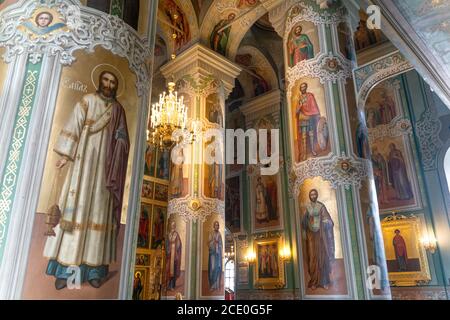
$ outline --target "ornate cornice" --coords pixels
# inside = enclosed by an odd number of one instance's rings
[[[218,214],[223,216],[225,211],[225,202],[222,200],[210,198],[200,197],[192,197],[188,196],[184,198],[174,199],[170,200],[168,204],[168,220],[172,214],[177,214],[187,222],[190,221],[199,221],[204,222],[208,216],[214,214]]]
[[[16,55],[28,54],[32,63],[40,62],[44,55],[57,56],[62,65],[71,65],[75,60],[74,52],[78,50],[94,51],[95,47],[100,46],[129,61],[130,68],[137,76],[137,89],[139,96],[149,91],[149,72],[147,63],[151,56],[151,51],[135,31],[119,18],[105,14],[81,5],[78,0],[54,0],[28,1],[22,0],[0,12],[0,47],[7,48],[3,57],[5,62],[10,63]],[[54,8],[60,15],[66,26],[64,29],[54,31],[42,36],[29,35],[20,27],[23,22],[30,19],[34,11],[40,7]]]
[[[361,183],[370,176],[371,166],[370,161],[365,159],[350,157],[343,154],[340,156],[334,156],[328,159],[312,158],[295,165],[292,168],[290,178],[290,191],[294,197],[298,196],[300,191],[301,186],[306,179],[317,177],[321,177],[325,180],[330,182],[331,186],[336,189],[340,186],[344,186],[347,190],[352,186],[359,188],[361,187]]]
[[[400,118],[393,122],[386,125],[379,125],[374,128],[368,128],[369,138],[371,142],[376,141],[385,137],[397,137],[405,135],[409,135],[412,134],[412,126],[410,120],[405,118]]]
[[[202,77],[210,77],[211,75],[215,78],[223,82],[227,95],[231,92],[234,86],[235,78],[241,73],[241,68],[221,55],[206,47],[198,43],[196,43],[182,53],[175,59],[160,68],[161,72],[165,78],[173,77],[175,81],[189,74],[194,75],[198,75]]]
[[[370,91],[374,86],[380,82],[393,76],[413,69],[413,66],[404,57],[399,51],[396,51],[378,59],[366,65],[360,67],[354,70],[355,87],[357,94],[358,108],[363,109],[365,102]]]

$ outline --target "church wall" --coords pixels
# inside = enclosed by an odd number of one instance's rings
[[[15,67],[15,74],[8,74],[9,78],[6,82],[10,93],[1,103],[0,107],[4,111],[4,119],[8,124],[0,128],[2,139],[2,175],[12,177],[0,187],[3,196],[8,195],[7,206],[2,208],[2,238],[0,242],[0,257],[3,261],[0,271],[1,296],[7,298],[64,298],[68,299],[123,298],[131,297],[133,273],[131,272],[135,251],[122,248],[135,248],[138,216],[138,202],[143,170],[142,162],[147,114],[148,88],[152,82],[147,72],[153,68],[148,60],[155,26],[148,22],[146,34],[151,36],[149,42],[145,42],[119,20],[114,20],[114,36],[101,40],[101,32],[111,17],[80,6],[77,0],[45,1],[39,2],[22,0],[18,5],[13,5],[0,12],[2,25],[13,25],[4,36],[0,46],[5,54],[2,61]],[[68,121],[75,105],[86,94],[94,93],[98,87],[100,73],[107,70],[109,79],[118,80],[117,99],[125,111],[121,126],[127,125],[116,132],[114,140],[124,139],[128,130],[129,145],[122,154],[128,153],[128,160],[123,163],[122,171],[126,178],[119,186],[124,189],[122,208],[118,207],[120,216],[116,221],[120,227],[109,221],[106,226],[99,221],[76,220],[72,223],[63,223],[67,234],[90,231],[90,237],[99,232],[118,230],[118,237],[106,242],[117,248],[116,262],[109,263],[108,274],[98,289],[83,282],[80,290],[55,289],[55,278],[46,275],[46,260],[43,256],[45,236],[55,224],[47,214],[51,205],[59,202],[64,218],[70,217],[58,199],[64,180],[69,181],[67,177],[72,177],[73,188],[68,188],[69,194],[79,196],[80,192],[92,197],[91,191],[75,187],[80,176],[75,174],[76,166],[72,163],[81,163],[79,169],[89,168],[96,156],[87,144],[86,155],[92,154],[87,161],[82,157],[83,148],[78,148],[79,156],[72,159],[59,176],[55,166],[57,158],[53,150],[58,139],[66,139],[82,144],[84,135],[78,140],[60,128]],[[49,11],[54,17],[46,29],[39,29],[32,25],[41,11]],[[98,29],[80,34],[74,31],[74,27],[87,29],[86,21],[98,20]],[[19,51],[8,39],[21,32],[25,34]],[[105,166],[92,167],[88,176],[95,177],[104,170]],[[131,48],[118,42],[119,37],[135,44]],[[77,203],[77,208],[93,205],[84,200]],[[80,103],[80,110],[89,110],[89,104]],[[66,41],[57,41],[63,29]],[[88,122],[94,130],[107,128],[94,128],[98,123]],[[67,280],[68,287],[78,284]],[[121,110],[113,107],[111,115],[116,116],[115,110]],[[106,121],[110,114],[106,112],[103,116]],[[95,188],[96,184],[91,179],[91,188]],[[90,180],[84,175],[84,185]],[[76,267],[72,279],[78,276]],[[18,107],[5,109],[5,105]],[[59,235],[60,225],[55,228]],[[76,218],[85,219],[77,213]],[[156,21],[151,16],[148,21]],[[30,47],[30,38],[34,45]],[[58,213],[55,206],[53,212]]]
[[[448,125],[448,121],[444,117],[449,114],[448,110],[432,92],[415,70],[387,80],[375,86],[369,94],[365,104],[366,119],[368,126],[373,164],[379,204],[381,213],[380,217],[382,225],[389,276],[392,286],[392,299],[447,299],[446,287],[448,283],[448,237],[449,231],[448,214],[445,204],[449,196],[439,180],[438,168],[440,164],[438,155],[443,146],[440,136]],[[387,151],[393,143],[403,157],[406,182],[403,194],[395,193],[401,187],[395,182],[400,179],[382,173],[379,160],[381,154],[389,166],[392,152]],[[389,229],[390,224],[399,226],[400,235],[403,230],[409,254],[407,270],[401,270],[399,265],[395,263],[396,257],[392,243],[392,233],[394,229]],[[427,237],[437,237],[438,250],[434,253],[424,249],[422,240]],[[419,220],[418,232],[409,233],[408,229],[400,228],[401,222],[412,220]],[[383,95],[387,95],[395,107],[395,112],[390,116],[387,109],[388,103],[383,103]],[[376,109],[383,105],[384,109]],[[385,183],[386,178],[390,183]],[[398,200],[400,196],[403,200]],[[415,264],[420,262],[420,266]]]

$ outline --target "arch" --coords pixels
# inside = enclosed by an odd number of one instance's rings
[[[230,36],[226,46],[226,56],[233,61],[236,55],[242,39],[253,24],[268,11],[259,0],[251,0],[231,1],[215,0],[213,4],[208,9],[204,17],[200,30],[200,39],[202,43],[210,47],[210,37],[218,23],[228,18],[232,12],[235,16],[235,20],[230,29]]]
[[[278,89],[278,80],[277,75],[272,65],[264,54],[258,48],[248,45],[244,46],[240,47],[235,57],[236,63],[240,65],[243,69],[238,78],[239,82],[243,85],[245,94],[245,99],[248,100],[258,95],[255,89],[251,91],[245,88],[253,88],[255,79],[257,81],[255,85],[256,85],[263,80],[268,87],[266,92],[274,89]]]
[[[158,29],[164,34],[164,38],[166,41],[168,49],[171,52],[177,51],[180,52],[187,48],[194,42],[199,39],[199,31],[197,17],[193,6],[191,1],[179,0],[159,0],[158,11],[157,15],[158,17]],[[167,41],[172,38],[173,29],[166,23],[170,23],[171,23],[164,9],[168,6],[173,6],[174,4],[180,9],[183,16],[183,19],[187,19],[186,24],[188,26],[189,34],[187,39],[178,45],[174,45],[174,41]],[[167,21],[165,23],[161,21]]]
[[[447,181],[448,192],[450,193],[450,145],[445,153],[443,164],[444,171],[445,173],[445,177]]]

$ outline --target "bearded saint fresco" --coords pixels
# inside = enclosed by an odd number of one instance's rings
[[[167,281],[166,285],[168,290],[174,290],[176,286],[176,280],[180,277],[181,273],[182,244],[180,236],[176,229],[176,222],[171,220],[170,226],[170,230],[167,236],[166,243],[166,277]]]
[[[309,193],[310,203],[307,204],[303,215],[302,224],[306,247],[306,254],[307,268],[309,276],[308,288],[314,290],[320,287],[328,290],[331,284],[331,277],[332,265],[335,259],[335,246],[333,229],[334,223],[325,205],[318,201],[319,192],[315,189],[311,189]]]
[[[76,105],[61,132],[53,149],[60,157],[56,164],[58,170],[68,165],[69,168],[58,203],[61,213],[60,223],[55,227],[56,236],[48,237],[45,245],[44,256],[49,259],[46,273],[56,278],[55,287],[59,290],[65,287],[72,272],[68,273],[68,266],[79,266],[82,281],[88,281],[92,287],[99,288],[108,275],[108,266],[116,260],[116,242],[121,220],[122,204],[130,144],[125,112],[116,95],[119,84],[117,75],[111,71],[104,71],[100,74],[97,92],[85,95]]]
[[[293,30],[289,36],[287,44],[288,56],[288,63],[289,67],[293,67],[301,61],[310,59],[314,57],[314,52],[313,45],[308,36],[302,33],[302,25],[296,25]]]

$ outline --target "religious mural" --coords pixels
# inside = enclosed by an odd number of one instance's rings
[[[35,298],[73,298],[80,297],[115,298],[118,291],[119,276],[124,227],[121,223],[126,222],[126,206],[122,207],[123,201],[128,198],[130,174],[134,144],[139,101],[134,83],[135,78],[128,67],[128,61],[117,57],[98,47],[93,54],[75,53],[76,61],[72,66],[63,68],[49,145],[38,207],[38,213],[33,234],[31,254],[29,258],[29,270],[33,270],[25,281],[24,297]],[[78,268],[82,283],[81,290],[67,290],[67,280],[73,272],[73,268]],[[45,238],[43,230],[48,220],[54,232],[47,232]],[[71,86],[70,84],[78,81],[84,86]],[[31,289],[40,287],[39,291]]]
[[[160,179],[167,180],[169,180],[170,174],[170,163],[171,165],[170,156],[170,151],[158,149],[157,153],[156,162],[157,160],[156,167],[156,177]]]
[[[144,180],[143,182],[141,194],[141,197],[143,201],[149,200],[153,199],[154,183],[155,182]]]
[[[167,184],[165,184],[155,183],[155,189],[154,196],[154,200],[163,202],[167,202],[168,200],[168,190],[169,188]]]
[[[380,210],[384,212],[395,209],[414,207],[419,205],[418,192],[418,188],[411,157],[409,144],[403,137],[387,137],[377,140],[371,144],[371,152],[373,169]]]
[[[299,210],[301,229],[304,274],[306,295],[344,295],[348,294],[345,266],[341,238],[341,232],[336,199],[336,191],[331,188],[330,184],[319,177],[311,179],[308,179],[302,184],[299,197],[300,206]]]
[[[271,176],[267,175],[261,175],[257,174],[251,178],[251,190],[254,192],[250,192],[252,213],[251,219],[254,232],[281,229],[283,226],[283,216],[281,204],[281,184],[279,179],[279,175],[275,175]]]
[[[225,205],[225,218],[226,226],[232,233],[236,233],[241,231],[242,225],[242,215],[241,194],[241,179],[239,174],[235,176],[226,179]]]
[[[387,39],[386,38],[379,29],[368,29],[367,24],[368,16],[364,10],[360,10],[359,14],[360,16],[360,20],[355,32],[354,33],[354,42],[356,51],[358,51],[372,46]]]
[[[224,241],[224,218],[218,214],[211,214],[202,225],[201,243],[202,251],[201,296],[222,296],[224,293],[224,263],[223,259],[225,242]]]
[[[157,151],[155,147],[152,144],[148,143],[146,149],[145,153],[144,174],[146,176],[155,176],[155,171],[156,155]]]
[[[319,79],[315,78],[302,78],[297,80],[292,88],[291,101],[291,113],[293,121],[292,125],[294,144],[294,152],[296,161],[299,162],[315,157],[325,156],[329,154],[331,150],[327,114],[325,102],[324,86],[320,84]]]
[[[423,235],[426,231],[423,228],[424,223],[422,215],[418,216],[401,216],[393,215],[382,220],[382,225],[387,266],[390,280],[397,286],[413,286],[419,283],[429,282],[431,280],[427,256],[424,248],[420,240]]]
[[[209,95],[206,100],[206,104],[205,115],[209,122],[216,124],[223,128],[224,125],[224,117],[222,108],[222,104],[220,100],[219,94],[215,93],[214,93],[210,95]]]
[[[215,51],[223,55],[226,55],[226,52],[230,34],[231,26],[224,28],[226,26],[230,23],[236,18],[236,15],[233,11],[219,21],[214,27],[212,32],[210,36],[210,47]]]
[[[175,43],[175,49],[178,50],[186,44],[191,40],[191,36],[189,24],[187,17],[181,8],[177,4],[174,0],[160,0],[160,6],[165,15],[165,17],[171,25],[175,26],[177,28],[172,30],[173,33],[176,34]]]
[[[136,268],[135,272],[134,273],[133,285],[132,300],[144,300],[146,295],[147,287],[147,276],[148,270],[143,268]]]
[[[175,296],[178,292],[185,296],[185,275],[187,256],[187,237],[186,222],[177,215],[172,215],[168,220],[166,237],[165,242],[165,268],[163,286],[164,284],[163,296]]]
[[[395,94],[394,90],[380,86],[373,89],[367,99],[365,104],[366,116],[366,120],[368,128],[374,128],[379,125],[386,125],[391,123],[398,116],[399,112],[399,106],[397,106]]]
[[[354,48],[354,44],[352,35],[352,31],[348,23],[344,22],[342,22],[338,25],[337,29],[338,33],[339,49],[342,55],[347,59],[352,61],[356,61],[356,56]]]
[[[168,208],[154,205],[153,210],[152,224],[151,237],[151,243],[150,248],[154,250],[157,249],[161,249],[164,243],[165,237],[165,224],[167,213],[167,209]]]
[[[254,240],[254,251],[256,255],[254,278],[254,284],[256,288],[271,289],[278,289],[283,288],[285,284],[284,269],[284,264],[279,254],[282,249],[282,238],[258,238]]]
[[[225,188],[224,179],[225,169],[224,164],[214,161],[209,164],[207,163],[203,165],[204,177],[203,192],[206,197],[219,199],[220,200],[224,200],[225,196]],[[213,135],[209,141],[205,141],[205,152],[209,152],[212,159],[219,156],[223,158],[223,154],[221,155],[216,155],[216,152],[220,152],[219,147],[215,148],[212,145],[216,143],[215,140],[216,139]]]
[[[294,26],[289,34],[286,45],[287,65],[292,68],[300,62],[306,60],[314,58],[315,54],[318,50],[319,46],[317,33],[316,28],[313,23],[309,22],[301,22]]]
[[[152,215],[152,205],[141,205],[141,211],[139,221],[138,233],[137,246],[139,248],[148,249],[150,241],[150,235],[151,225],[150,223]]]
[[[21,30],[28,34],[32,37],[38,37],[48,35],[51,33],[60,32],[67,29],[65,22],[60,18],[60,14],[56,11],[52,9],[46,8],[38,9],[33,15],[30,20],[24,21],[21,25]]]

